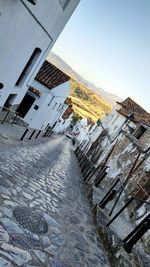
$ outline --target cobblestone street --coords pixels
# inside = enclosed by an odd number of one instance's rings
[[[20,266],[31,267],[35,266],[58,267],[92,267],[109,266],[101,242],[98,237],[89,206],[86,189],[82,182],[82,180],[76,159],[70,141],[65,137],[57,137],[50,139],[41,139],[28,142],[10,142],[1,140],[0,161],[0,199],[1,203],[0,208],[0,267]]]

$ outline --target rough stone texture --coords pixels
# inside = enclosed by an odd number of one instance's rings
[[[9,240],[9,236],[6,230],[0,225],[0,244],[2,244],[4,242],[8,242]]]
[[[42,214],[39,213],[31,209],[31,208],[19,206],[14,209],[13,214],[15,218],[19,224],[20,225],[25,229],[33,233],[38,234],[44,234],[48,231],[48,227],[47,224],[44,219],[42,215]]]
[[[87,184],[89,202],[92,211],[95,224],[103,245],[106,251],[110,262],[112,267],[148,267],[150,260],[150,255],[144,250],[140,239],[137,244],[133,248],[131,254],[127,253],[123,247],[123,243],[122,240],[133,230],[133,226],[129,220],[128,214],[124,215],[124,214],[120,215],[109,227],[105,227],[111,218],[107,215],[109,214],[110,203],[102,210],[97,203],[99,203],[99,195],[103,198],[105,194],[104,195],[105,190],[99,187],[99,188],[92,187],[90,188]]]
[[[21,266],[30,260],[31,260],[31,258],[30,253],[26,251],[19,248],[13,246],[6,243],[2,243],[1,248],[2,249],[4,250],[0,252],[13,262],[19,266]]]
[[[0,140],[1,144],[0,157],[0,207],[0,226],[2,227],[0,233],[0,267],[18,266],[29,267],[35,266],[58,267],[99,267],[101,266],[108,267],[109,265],[106,254],[96,231],[88,201],[86,188],[79,171],[77,162],[68,139],[64,137],[58,137],[51,139],[45,138],[28,142],[18,142],[17,146],[15,141]],[[34,223],[34,215],[26,221],[23,213],[20,213],[22,223],[16,217],[14,211],[18,207],[25,207],[43,217],[48,226],[48,231],[44,233],[33,231],[28,226],[29,221]]]
[[[2,258],[0,258],[0,266],[3,267],[13,267],[11,263],[6,260]]]

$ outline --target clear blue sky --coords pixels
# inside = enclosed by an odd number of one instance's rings
[[[98,86],[123,98],[130,96],[141,105],[150,112],[150,0],[82,0],[77,8],[54,46],[53,51],[62,58],[81,75]]]

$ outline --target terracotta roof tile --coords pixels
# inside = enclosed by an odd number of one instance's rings
[[[59,85],[71,79],[70,78],[70,77],[64,73],[56,67],[46,60],[43,64],[41,68],[37,74],[35,78],[36,80],[45,86],[50,90]]]
[[[62,116],[63,119],[65,120],[69,118],[69,117],[73,112],[73,110],[71,106],[68,106],[63,115]]]
[[[132,114],[133,114],[133,116],[132,120],[137,123],[144,123],[148,125],[150,125],[150,114],[146,111],[139,105],[129,97],[122,102],[117,102],[120,106],[121,104],[121,109],[120,109],[117,111],[126,117]]]

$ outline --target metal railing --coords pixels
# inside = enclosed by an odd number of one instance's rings
[[[142,222],[137,225],[136,220],[137,222],[137,212],[140,206],[144,205],[149,206],[150,202],[146,201],[135,196],[128,195],[127,190],[127,185],[130,178],[135,170],[142,164],[143,158],[137,166],[137,163],[142,152],[138,152],[135,160],[127,176],[123,181],[118,176],[110,187],[110,188],[104,196],[103,191],[108,188],[108,184],[104,185],[102,192],[103,197],[100,202],[95,206],[99,206],[102,210],[106,208],[106,213],[109,213],[107,217],[108,218],[110,217],[105,224],[106,228],[113,224],[113,231],[120,235],[125,250],[131,254],[133,246],[137,243],[138,240],[142,238],[145,233],[150,229],[150,213],[148,212],[144,213]],[[92,163],[91,159],[87,156],[86,149],[83,149],[83,147],[78,146],[75,152],[77,157],[84,181],[91,179],[94,175],[94,185],[98,187],[102,181],[103,183],[107,175],[107,170],[108,166],[106,165],[107,161],[106,159],[105,164],[100,164],[96,166]],[[120,234],[120,230],[115,230],[118,226],[118,220],[122,222],[125,218],[124,224],[121,235]]]
[[[25,130],[21,137],[18,139],[21,141],[25,140],[23,139],[30,140],[34,138],[36,139],[40,137],[50,137],[55,134],[54,133],[52,129],[47,129],[46,131],[34,129],[28,128],[28,125],[23,119],[20,115],[20,114],[15,111],[11,109],[5,108],[7,107],[2,107],[2,110],[0,112],[0,123],[2,124],[7,123],[13,125],[13,124],[18,125],[25,128]]]
[[[28,125],[22,118],[19,113],[18,113],[15,111],[11,109],[5,108],[7,107],[2,107],[2,110],[0,112],[0,123],[3,124],[7,122],[7,123],[21,125],[19,126],[25,127],[29,126]]]

